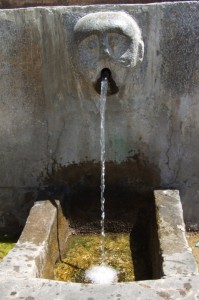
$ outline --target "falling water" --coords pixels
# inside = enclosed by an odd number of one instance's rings
[[[101,81],[100,107],[100,114],[101,118],[100,129],[100,137],[101,159],[101,264],[98,266],[91,266],[91,268],[87,270],[85,275],[88,280],[93,283],[100,284],[106,284],[110,283],[117,282],[117,271],[111,267],[106,265],[104,261],[105,259],[105,249],[104,245],[105,239],[105,199],[104,195],[105,187],[105,115],[106,101],[108,85],[108,79],[105,75]]]
[[[100,137],[101,157],[101,263],[103,263],[105,254],[104,248],[105,230],[104,226],[105,224],[105,211],[104,207],[105,201],[104,195],[105,187],[105,118],[106,100],[108,85],[108,81],[106,77],[102,79],[101,84],[100,106],[100,114],[101,118],[100,129]]]

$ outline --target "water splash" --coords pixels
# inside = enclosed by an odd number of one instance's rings
[[[98,266],[93,266],[89,269],[87,270],[85,275],[87,280],[95,284],[105,284],[116,283],[117,281],[117,271],[113,268],[109,266],[105,265],[102,265]]]

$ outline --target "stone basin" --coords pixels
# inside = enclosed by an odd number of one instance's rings
[[[16,245],[4,259],[0,264],[0,277],[1,295],[2,299],[34,299],[42,300],[45,299],[67,299],[73,300],[80,299],[93,299],[102,300],[111,298],[124,300],[132,298],[132,293],[136,299],[160,300],[165,299],[195,299],[199,296],[198,285],[199,276],[196,264],[186,240],[185,233],[185,228],[182,213],[182,208],[178,190],[155,190],[154,196],[155,209],[149,232],[151,236],[151,253],[153,265],[153,280],[138,281],[134,282],[99,285],[93,284],[83,284],[57,281],[50,279],[42,279],[53,277],[53,266],[64,250],[67,243],[67,239],[71,232],[68,221],[65,217],[61,209],[60,200],[48,200],[36,202],[31,211],[21,236]]]
[[[63,253],[66,247],[68,238],[74,230],[70,225],[62,210],[61,204],[61,200],[47,200],[36,202],[31,210],[24,229],[21,236],[16,245],[3,260],[0,265],[0,276],[3,277],[5,273],[8,277],[22,278],[49,278],[53,279],[53,269],[55,264]],[[150,220],[144,229],[147,233],[146,237],[146,248],[149,252],[152,269],[152,274],[150,279],[157,279],[183,275],[185,276],[197,274],[197,266],[187,242],[185,235],[185,229],[179,193],[177,190],[154,190],[154,204],[155,209],[151,212]],[[138,226],[136,222],[133,227]],[[139,226],[144,226],[139,222]],[[140,213],[137,217],[140,218]]]

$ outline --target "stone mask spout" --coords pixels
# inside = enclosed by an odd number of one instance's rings
[[[95,90],[99,93],[100,89],[100,83],[103,72],[108,70],[109,78],[109,86],[108,95],[112,95],[117,93],[121,87],[125,86],[125,79],[130,70],[143,60],[144,52],[144,45],[140,28],[132,17],[123,12],[99,12],[95,13],[90,13],[78,20],[74,28],[74,40],[76,52],[75,58],[77,67],[81,75],[88,84],[92,84]]]

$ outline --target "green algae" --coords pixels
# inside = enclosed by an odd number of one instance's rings
[[[101,239],[99,234],[77,234],[79,235],[74,235],[69,238],[65,255],[62,261],[58,262],[55,267],[54,272],[54,279],[58,280],[83,283],[87,283],[85,277],[85,272],[90,266],[95,265],[99,265],[101,257],[100,244]],[[119,233],[120,234],[107,233],[105,239],[104,243],[105,249],[105,254],[104,263],[116,269],[118,273],[118,281],[122,282],[135,281],[133,267],[132,256],[130,248],[130,239],[129,234]]]
[[[0,261],[2,260],[15,245],[17,241],[17,238],[15,237],[10,236],[6,235],[0,235]]]

